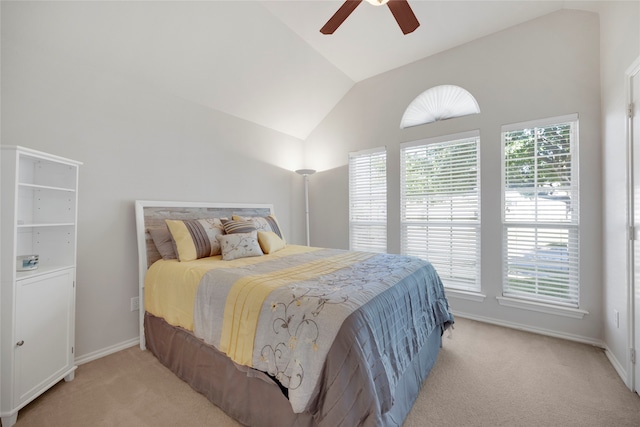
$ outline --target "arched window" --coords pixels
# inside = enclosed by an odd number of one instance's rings
[[[456,117],[480,113],[479,105],[474,97],[466,90],[458,86],[452,85],[440,85],[431,88],[418,95],[409,105],[405,111],[401,121],[401,129]]]

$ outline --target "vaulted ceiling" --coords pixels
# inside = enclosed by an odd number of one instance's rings
[[[403,35],[387,6],[378,7],[362,2],[333,35],[323,35],[318,31],[341,5],[342,1],[191,1],[25,2],[10,2],[2,0],[2,43],[12,48],[44,50],[97,72],[109,72],[202,105],[304,140],[349,90],[357,82],[531,19],[564,8],[576,8],[597,11],[599,2],[534,0],[530,1],[451,1],[408,0],[421,25],[411,34]]]

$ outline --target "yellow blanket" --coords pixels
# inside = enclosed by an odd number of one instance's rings
[[[220,346],[220,350],[224,352],[237,363],[251,367],[254,347],[254,340],[260,313],[265,300],[273,290],[292,283],[309,280],[324,275],[329,274],[363,260],[370,258],[374,254],[362,252],[349,252],[268,273],[246,276],[239,279],[233,284],[226,301]]]
[[[176,260],[159,260],[150,267],[145,277],[144,303],[146,311],[156,316],[164,318],[167,322],[175,326],[179,326],[191,331],[194,329],[193,317],[195,296],[202,277],[208,271],[213,269],[239,267],[265,262],[270,259],[283,257],[294,254],[313,251],[318,249],[304,246],[289,245],[283,249],[275,253],[258,257],[243,258],[230,261],[223,261],[220,256],[209,257],[187,262],[180,262]]]

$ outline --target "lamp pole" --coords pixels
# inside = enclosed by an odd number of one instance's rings
[[[308,185],[309,176],[315,173],[316,171],[312,169],[301,169],[295,171],[304,177],[305,202],[306,227],[306,242],[307,246],[310,246],[310,223],[309,208]]]

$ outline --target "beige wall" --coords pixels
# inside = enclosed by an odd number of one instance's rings
[[[602,217],[600,113],[599,22],[597,13],[571,10],[562,10],[358,83],[306,141],[305,154],[308,166],[322,171],[311,177],[311,244],[321,246],[348,248],[348,186],[347,157],[349,152],[373,147],[386,146],[388,159],[388,251],[395,253],[400,251],[399,230],[399,143],[429,137],[479,129],[481,138],[482,244],[482,290],[487,298],[482,302],[449,297],[454,312],[479,319],[533,330],[588,342],[603,343],[602,285]],[[581,308],[590,312],[582,320],[500,306],[495,297],[501,295],[502,250],[501,245],[500,125],[578,112],[580,121],[581,237]],[[470,91],[479,102],[481,114],[400,130],[399,125],[404,110],[416,95],[429,88],[441,84],[456,84]]]
[[[305,239],[303,181],[293,170],[302,166],[302,141],[185,100],[118,71],[84,62],[80,57],[45,48],[22,38],[17,40],[5,33],[2,39],[2,144],[21,145],[85,162],[80,171],[76,329],[76,357],[82,359],[108,351],[110,347],[137,340],[138,334],[137,312],[130,312],[130,299],[138,294],[134,204],[135,199],[259,203],[272,203],[289,241],[302,244]],[[3,10],[3,19],[11,19]]]
[[[347,152],[387,145],[389,170],[389,251],[399,252],[399,142],[479,128],[482,140],[482,215],[483,223],[482,278],[485,303],[451,299],[454,310],[478,318],[589,341],[605,341],[615,366],[623,376],[629,367],[626,282],[626,188],[624,130],[624,71],[640,53],[639,2],[603,2],[599,21],[597,14],[567,10],[546,16],[356,84],[301,147],[299,140],[188,101],[127,74],[125,63],[110,67],[34,43],[30,37],[11,38],[3,24],[1,78],[2,144],[20,144],[85,162],[81,170],[77,320],[77,357],[90,357],[137,338],[137,313],[129,311],[129,299],[138,293],[133,208],[134,199],[225,201],[273,203],[291,243],[304,242],[304,220],[301,178],[289,171],[302,166],[320,170],[310,178],[312,245],[347,248],[348,244]],[[582,303],[590,313],[582,321],[500,307],[494,298],[500,294],[500,125],[573,112],[580,113],[580,162],[582,182]],[[469,90],[480,103],[482,114],[405,130],[397,128],[404,109],[418,93],[437,84],[457,84]],[[621,315],[620,328],[615,328],[611,314],[615,308]],[[11,19],[2,8],[2,20]]]
[[[625,72],[640,55],[640,1],[629,2],[607,2],[607,7],[603,7],[601,13],[601,64],[602,115],[603,199],[604,291],[604,311],[603,315],[604,335],[609,357],[623,379],[630,385],[631,366],[629,352],[631,345],[629,338],[629,323],[632,315],[629,311],[627,244],[627,176],[626,111],[627,97],[625,85]],[[620,313],[619,327],[615,324],[614,309]]]

